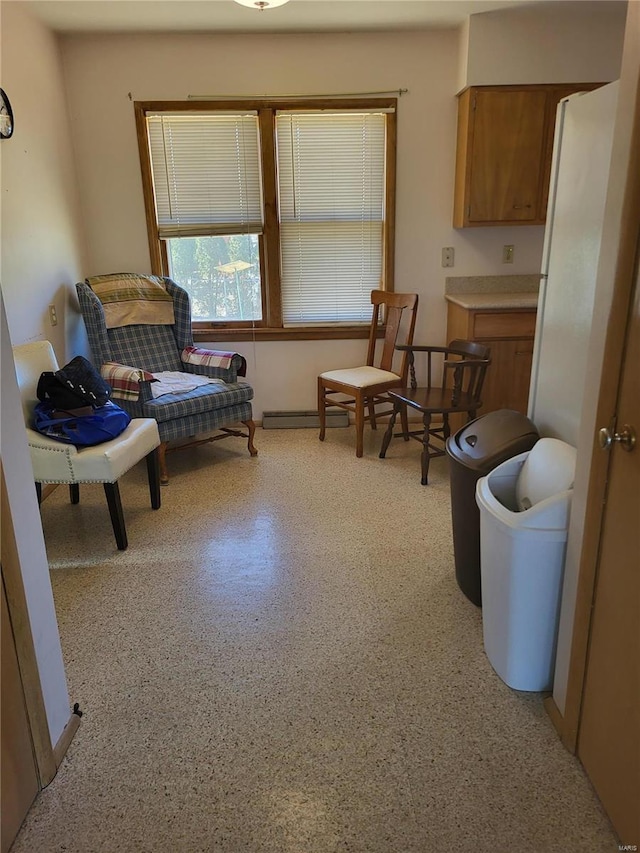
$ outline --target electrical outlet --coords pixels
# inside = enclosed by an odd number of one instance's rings
[[[512,264],[514,257],[514,245],[504,245],[503,248],[502,262],[505,264]]]
[[[442,250],[442,267],[454,267],[454,247],[444,247]]]
[[[51,326],[57,326],[57,317],[56,308],[54,304],[49,304],[49,312],[50,322]]]

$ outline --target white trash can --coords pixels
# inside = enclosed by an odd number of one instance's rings
[[[564,563],[576,454],[574,447],[556,439],[545,438],[539,440],[530,451],[518,455],[500,465],[476,484],[476,499],[480,512],[480,531],[483,634],[486,654],[497,673],[508,686],[520,691],[542,691],[552,688]]]

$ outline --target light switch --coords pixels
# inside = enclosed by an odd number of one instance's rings
[[[506,264],[506,263],[513,264],[514,252],[514,245],[503,245],[503,251],[502,262]]]

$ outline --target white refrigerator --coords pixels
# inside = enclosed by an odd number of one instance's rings
[[[529,414],[542,436],[558,438],[574,446],[578,444],[585,383],[593,383],[595,377],[588,375],[588,355],[593,327],[597,269],[608,181],[618,85],[617,81],[591,92],[574,94],[559,103],[557,114],[551,181],[543,250],[541,278],[529,400]]]
[[[591,449],[596,429],[595,418],[608,311],[613,283],[597,276],[609,175],[618,88],[617,81],[591,92],[572,95],[558,105],[551,182],[544,245],[528,412],[542,436],[559,438],[577,448],[576,478],[567,542],[556,652],[553,698],[560,712],[564,714],[580,561],[584,531],[585,505],[590,467]]]

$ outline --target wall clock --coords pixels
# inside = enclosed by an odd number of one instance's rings
[[[4,90],[0,88],[0,139],[7,139],[12,136],[14,128],[13,112],[8,98]]]

